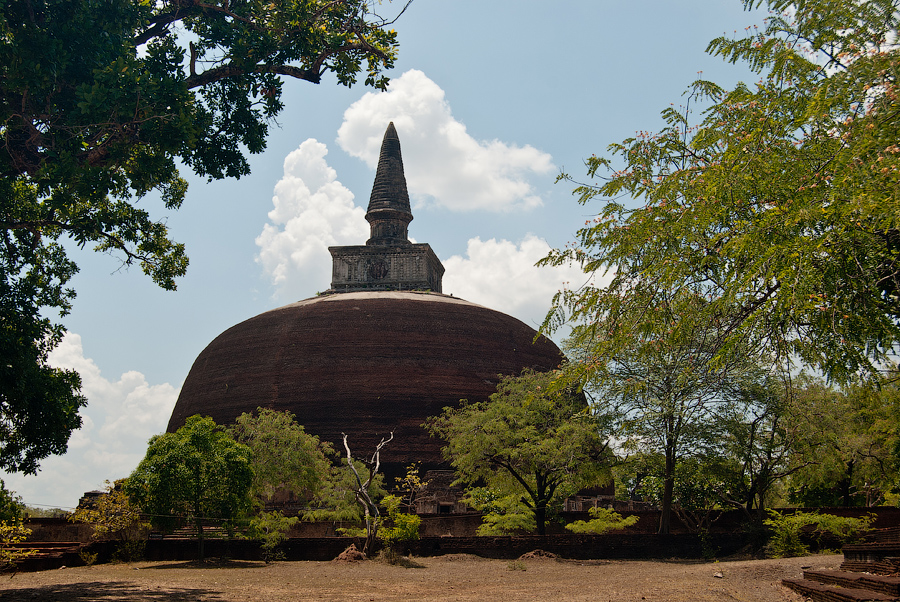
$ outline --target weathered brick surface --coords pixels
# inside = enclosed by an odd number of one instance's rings
[[[868,590],[833,586],[806,579],[784,579],[781,584],[816,602],[896,602],[898,598],[882,593]]]
[[[261,407],[291,411],[308,432],[338,444],[345,431],[355,452],[367,454],[382,437],[393,431],[395,438],[382,453],[386,474],[400,474],[409,463],[420,460],[425,468],[446,466],[439,450],[443,444],[420,427],[425,419],[462,400],[483,401],[495,390],[500,374],[516,375],[524,368],[543,370],[555,368],[563,358],[557,346],[543,336],[533,343],[536,331],[511,316],[446,295],[405,292],[343,293],[313,298],[260,314],[225,331],[198,356],[182,388],[167,429],[172,432],[194,413],[210,416],[219,423],[230,423],[240,414]]]

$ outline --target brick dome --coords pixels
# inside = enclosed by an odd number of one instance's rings
[[[462,400],[482,401],[495,391],[500,374],[513,375],[525,368],[548,370],[558,366],[563,356],[555,344],[542,336],[534,343],[536,331],[511,316],[453,297],[435,293],[380,291],[324,295],[268,311],[226,330],[202,351],[189,372],[168,425],[169,432],[179,428],[193,413],[211,416],[217,423],[229,423],[242,413],[261,407],[292,412],[307,431],[339,446],[342,431],[348,434],[354,453],[371,453],[379,439],[393,430],[395,439],[381,453],[387,475],[398,474],[411,462],[421,461],[425,467],[442,467],[441,441],[431,438],[421,426],[425,419]]]

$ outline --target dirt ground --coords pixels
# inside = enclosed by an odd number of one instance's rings
[[[506,602],[530,600],[696,602],[707,601],[796,602],[801,599],[779,585],[782,578],[800,576],[802,568],[836,568],[843,558],[839,555],[773,560],[748,560],[711,563],[690,561],[569,561],[545,558],[515,561],[483,559],[465,554],[430,558],[412,558],[399,567],[376,561],[350,563],[330,562],[282,562],[274,563],[210,560],[205,563],[179,562],[150,562],[70,568],[0,577],[0,601],[82,602],[93,601],[204,601],[237,602],[330,600],[375,602],[402,600],[443,601],[496,601]]]

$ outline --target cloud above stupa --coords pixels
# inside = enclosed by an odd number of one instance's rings
[[[17,492],[28,505],[43,504],[73,508],[82,492],[102,488],[105,480],[112,480],[129,476],[145,454],[147,443],[151,436],[164,432],[178,395],[178,389],[167,383],[152,386],[141,372],[127,371],[114,382],[105,378],[93,360],[85,357],[80,335],[69,332],[48,357],[49,365],[59,368],[76,370],[82,378],[82,392],[89,404],[80,410],[83,422],[82,428],[72,433],[65,456],[52,456],[42,461],[39,476],[28,476],[20,474],[3,474],[2,478],[7,488]]]
[[[556,170],[551,156],[529,145],[519,146],[496,140],[478,140],[468,133],[466,127],[454,118],[443,90],[421,71],[411,70],[392,80],[387,92],[369,92],[345,111],[343,123],[338,132],[337,142],[344,151],[363,160],[373,169],[376,165],[386,124],[393,121],[399,133],[409,191],[417,206],[432,203],[456,211],[505,211],[539,206],[542,202],[530,180],[536,176],[543,182]]]
[[[260,249],[257,259],[267,277],[276,288],[276,298],[297,300],[309,297],[330,286],[332,261],[327,246],[363,244],[369,236],[369,226],[365,219],[365,210],[354,204],[354,194],[340,182],[334,169],[326,162],[327,146],[314,139],[308,139],[286,157],[284,163],[284,175],[275,186],[273,201],[274,208],[268,213],[269,221],[255,241]]]
[[[367,93],[345,112],[337,142],[348,154],[363,159],[372,169],[376,166],[387,123],[393,121],[400,137],[407,186],[413,199],[458,211],[480,210],[497,211],[528,208],[541,203],[529,178],[545,179],[554,168],[551,156],[530,146],[521,147],[495,140],[488,142],[475,140],[453,116],[442,89],[421,72],[412,70],[393,80],[387,92]],[[328,147],[314,139],[307,139],[284,160],[284,174],[275,187],[272,209],[256,243],[260,249],[256,259],[275,291],[274,297],[281,302],[307,298],[330,286],[332,261],[327,246],[362,245],[369,237],[369,227],[364,218],[365,208],[354,204],[354,194],[343,185],[327,161]],[[551,249],[543,239],[531,235],[519,241],[469,239],[465,257],[457,255],[445,260],[444,291],[515,316],[533,325],[541,322],[555,292],[571,277],[581,277],[578,269],[537,269],[533,264]],[[367,202],[369,190],[357,191]]]
[[[465,256],[455,255],[442,260],[446,270],[443,281],[444,292],[514,316],[535,328],[542,322],[551,304],[553,296],[564,286],[577,287],[584,284],[586,276],[577,266],[536,267],[535,263],[550,252],[550,245],[542,238],[530,234],[517,243],[506,240],[491,239],[484,241],[477,237],[469,239]]]

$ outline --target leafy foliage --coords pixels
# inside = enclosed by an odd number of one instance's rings
[[[900,73],[900,50],[896,45],[899,12],[895,0],[768,0],[774,12],[761,30],[752,29],[745,38],[712,40],[707,51],[732,62],[742,62],[760,75],[758,83],[727,90],[700,80],[689,89],[687,106],[663,110],[666,126],[657,133],[645,132],[609,147],[610,157],[592,156],[587,161],[589,175],[603,181],[579,185],[575,192],[583,204],[600,197],[604,203],[597,218],[580,230],[578,245],[550,253],[544,264],[579,263],[587,274],[610,272],[612,280],[605,288],[592,285],[559,293],[542,329],[551,330],[568,321],[582,322],[584,330],[627,313],[630,327],[607,343],[610,354],[627,345],[626,332],[642,332],[655,318],[652,310],[674,292],[691,291],[708,301],[696,309],[698,323],[721,324],[720,352],[726,356],[734,345],[771,350],[780,363],[796,357],[840,381],[861,371],[872,373],[900,339],[900,276],[897,195],[900,161],[897,78]],[[695,123],[693,113],[698,102],[707,103],[702,119]],[[744,0],[747,7],[763,4],[761,0]]]
[[[79,506],[69,517],[70,521],[87,523],[93,526],[92,538],[97,540],[116,539],[118,543],[115,559],[127,562],[138,560],[142,557],[150,525],[145,520],[139,507],[131,503],[122,488],[123,480],[113,484],[106,481],[106,493],[98,497],[93,506]]]
[[[585,487],[609,481],[610,454],[607,443],[602,437],[603,421],[591,411],[582,395],[558,382],[561,374],[556,372],[542,373],[524,372],[520,377],[505,377],[489,400],[445,409],[442,415],[429,419],[427,426],[433,434],[448,442],[443,452],[457,471],[458,482],[470,484],[483,483],[497,494],[497,499],[510,500],[517,497],[533,516],[534,525],[539,534],[544,534],[547,515],[566,497]],[[508,515],[515,504],[505,503],[503,516]],[[490,512],[486,520],[493,521]]]
[[[765,525],[773,530],[767,549],[770,556],[778,558],[801,556],[809,554],[809,547],[801,540],[801,532],[804,527],[815,525],[815,531],[821,534],[829,534],[838,538],[841,543],[849,543],[869,529],[874,517],[864,517],[856,518],[842,517],[826,514],[799,512],[784,514],[774,510],[769,510],[770,517],[764,521]]]
[[[595,507],[588,510],[592,520],[588,521],[578,520],[566,525],[566,529],[578,534],[602,534],[609,531],[623,529],[633,525],[638,522],[639,517],[635,515],[627,517],[623,517],[619,514],[611,510],[600,507]]]
[[[512,477],[508,477],[505,483],[500,483],[498,478],[493,484],[497,488],[477,487],[470,488],[462,500],[465,504],[483,513],[482,524],[475,530],[478,536],[499,536],[513,533],[534,532],[537,527],[535,514],[525,502]]]
[[[419,475],[421,468],[421,462],[415,462],[407,466],[406,472],[404,476],[395,478],[394,490],[402,494],[401,496],[402,504],[410,511],[415,511],[416,505],[416,500],[421,491],[428,485],[428,481],[422,479]]]
[[[395,563],[402,553],[402,548],[406,543],[419,539],[419,530],[421,523],[421,518],[414,514],[406,513],[402,511],[404,503],[402,498],[392,495],[387,495],[380,501],[387,512],[387,524],[380,528],[378,537],[384,545],[389,562]]]
[[[249,510],[251,503],[250,493],[253,475],[249,448],[235,441],[210,418],[197,415],[188,418],[184,426],[173,432],[151,437],[145,457],[125,483],[125,492],[148,515],[156,528],[171,528],[181,519],[194,522],[197,532],[200,557],[203,558],[203,521],[220,520],[226,527]]]
[[[263,558],[267,564],[284,557],[283,552],[278,550],[278,546],[287,539],[287,533],[300,519],[296,517],[286,517],[279,511],[262,512],[250,519],[250,536],[259,539],[261,543]]]
[[[271,498],[279,491],[288,492],[303,500],[311,500],[319,495],[330,472],[331,464],[327,457],[333,453],[331,443],[321,443],[318,438],[305,432],[304,427],[298,424],[290,412],[278,412],[260,407],[255,414],[242,413],[227,430],[236,441],[249,447],[252,453],[253,484],[252,491],[258,502],[263,503]]]
[[[15,492],[6,489],[2,480],[0,480],[0,520],[9,523],[15,523],[21,520],[25,509],[25,505],[20,496],[16,495]]]
[[[27,540],[32,531],[22,525],[18,522],[9,522],[0,520],[0,569],[5,570],[15,569],[17,563],[37,553],[37,550],[28,548],[16,547],[15,544],[19,544]]]
[[[170,238],[166,224],[135,202],[155,191],[168,211],[180,207],[188,186],[179,173],[178,163],[211,180],[249,174],[248,153],[262,153],[269,126],[282,109],[283,76],[318,84],[329,72],[346,87],[363,78],[366,84],[383,90],[388,82],[381,72],[392,67],[397,51],[397,34],[369,0],[223,0],[219,1],[183,0],[12,0],[0,3],[0,354],[5,360],[0,368],[0,469],[33,473],[43,457],[64,452],[70,433],[81,425],[76,411],[84,404],[77,373],[51,369],[46,355],[58,344],[64,329],[48,317],[69,312],[74,292],[68,285],[78,268],[68,257],[63,242],[117,255],[125,265],[137,264],[158,285],[170,290],[189,265],[184,246]]]

